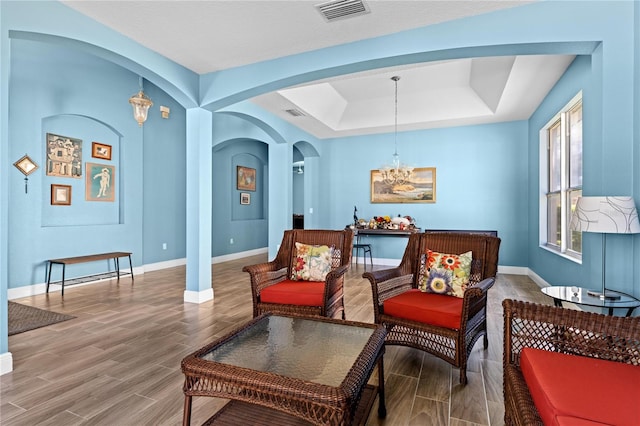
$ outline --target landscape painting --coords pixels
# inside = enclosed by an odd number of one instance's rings
[[[410,176],[404,182],[398,183],[385,182],[379,170],[371,170],[371,203],[436,203],[436,168],[414,168]]]

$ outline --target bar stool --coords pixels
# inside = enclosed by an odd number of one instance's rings
[[[353,249],[355,250],[356,268],[358,264],[358,258],[359,250],[362,249],[363,253],[363,258],[365,270],[366,270],[366,254],[369,254],[371,266],[373,269],[371,244],[364,243],[360,243],[360,238],[356,229],[355,233],[356,241],[353,245]]]

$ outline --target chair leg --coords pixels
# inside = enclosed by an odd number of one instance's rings
[[[466,365],[460,367],[460,384],[464,386],[467,384]]]

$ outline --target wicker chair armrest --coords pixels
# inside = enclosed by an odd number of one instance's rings
[[[491,277],[483,280],[468,287],[464,294],[465,294],[465,299],[469,297],[470,298],[476,298],[486,296],[489,289],[493,286],[495,282],[495,278]]]
[[[269,272],[277,271],[283,268],[285,266],[277,264],[274,260],[270,262],[268,262],[257,264],[244,266],[242,269],[243,272],[246,272],[253,276],[254,275],[262,273]]]
[[[403,275],[402,270],[398,267],[388,269],[372,271],[363,273],[362,277],[367,279],[373,284],[386,281],[393,278],[399,277]]]
[[[288,268],[278,265],[278,263],[272,261],[266,263],[244,266],[242,270],[250,274],[250,277],[252,292],[255,296],[259,296],[261,290],[286,279]]]

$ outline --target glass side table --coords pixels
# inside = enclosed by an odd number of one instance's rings
[[[562,302],[567,302],[581,305],[607,309],[609,315],[613,315],[614,309],[627,309],[626,317],[630,316],[636,308],[640,306],[640,300],[628,294],[611,290],[607,290],[607,295],[612,294],[619,297],[603,299],[598,296],[589,295],[590,289],[574,286],[551,286],[542,288],[542,292],[548,296],[553,298],[555,306],[562,307]]]

